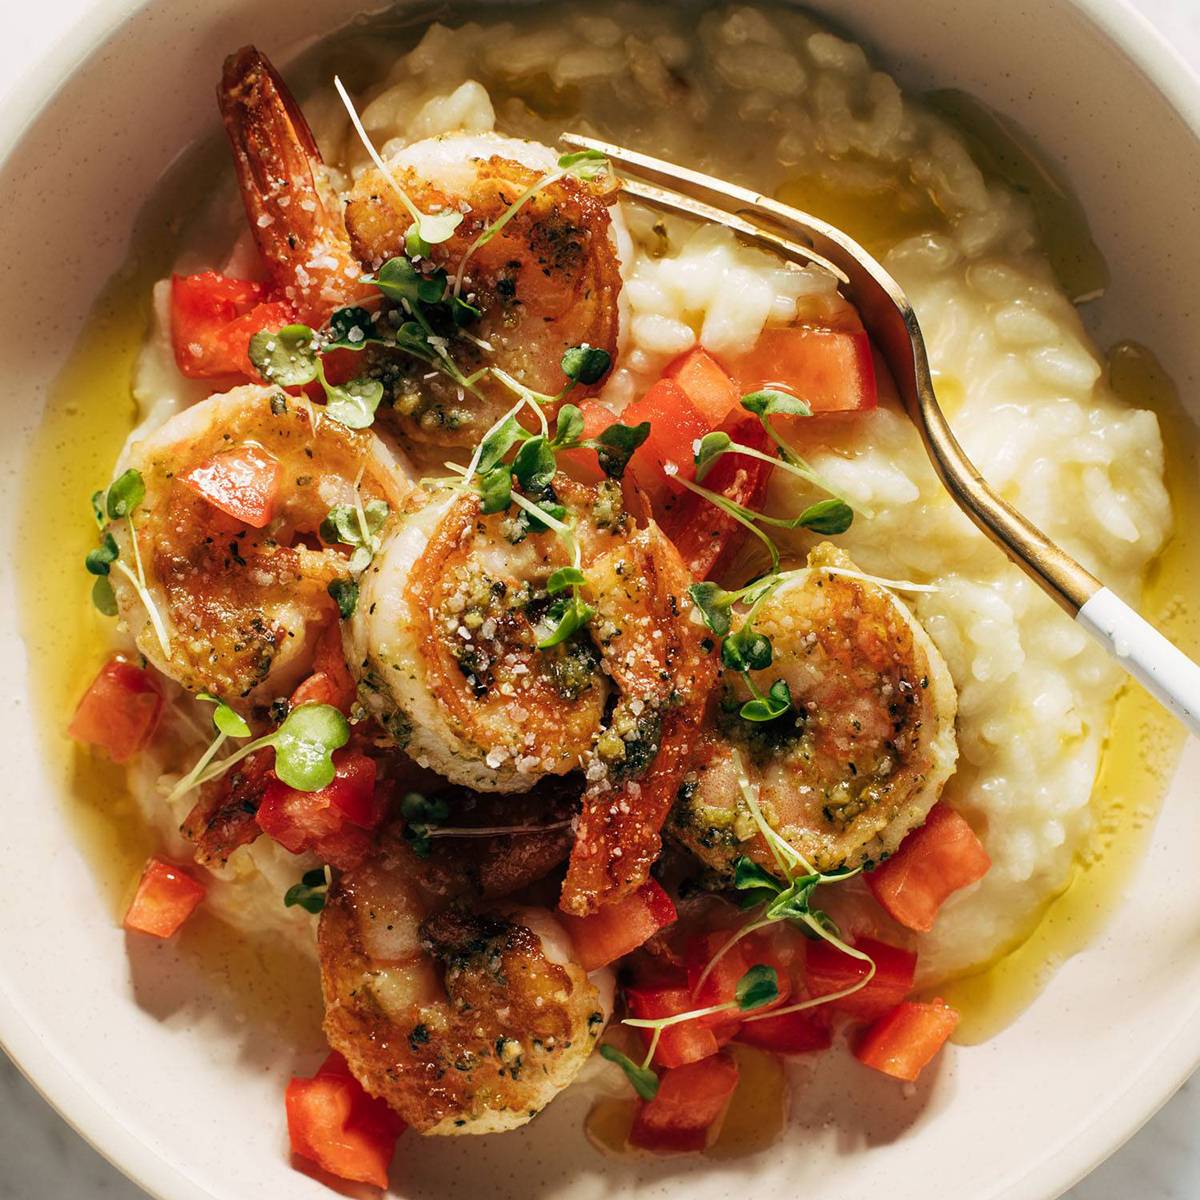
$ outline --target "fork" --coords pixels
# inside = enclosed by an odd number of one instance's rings
[[[912,305],[895,279],[861,246],[837,227],[754,191],[657,158],[569,132],[560,139],[570,146],[602,153],[623,177],[625,193],[660,209],[725,226],[741,238],[796,263],[817,264],[836,277],[846,298],[855,305],[868,333],[888,367],[907,412],[943,485],[975,525],[1109,652],[1111,656],[1195,734],[1200,735],[1200,667],[1115,594],[992,490],[961,448],[939,406],[933,386],[924,340]]]

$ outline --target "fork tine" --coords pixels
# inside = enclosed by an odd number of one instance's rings
[[[728,212],[669,189],[631,179],[624,181],[624,193],[660,208],[708,222],[718,223],[732,230],[740,236],[774,251],[787,260],[798,263],[816,264],[826,270],[842,284],[850,283],[848,276],[832,262],[807,245],[793,241],[753,224],[737,214]]]

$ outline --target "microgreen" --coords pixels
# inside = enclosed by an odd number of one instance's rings
[[[600,380],[608,370],[611,364],[611,356],[607,351],[584,344],[567,349],[562,358],[561,366],[566,377],[573,382],[591,386]]]
[[[541,650],[549,649],[566,641],[589,621],[594,614],[594,609],[581,599],[575,584],[571,596],[562,598],[551,605],[547,612],[547,623],[553,622],[553,626],[546,635],[537,642],[537,648]]]
[[[449,817],[449,809],[445,800],[439,797],[428,797],[418,792],[409,792],[402,797],[400,808],[406,826],[404,834],[415,854],[423,859],[430,853],[431,831]]]
[[[360,351],[368,345],[387,341],[377,332],[371,313],[364,308],[352,306],[335,310],[329,318],[325,344],[328,349],[336,348]]]
[[[251,729],[245,720],[230,706],[211,693],[197,693],[196,699],[216,705],[212,715],[213,726],[217,732],[227,737],[244,738],[251,736]]]
[[[753,392],[743,396],[740,401],[741,406],[749,412],[761,418],[776,414],[791,415],[806,417],[812,416],[811,407],[804,401],[788,393],[774,389],[766,389]]]
[[[271,747],[275,752],[274,774],[287,786],[305,792],[319,791],[333,781],[335,770],[331,754],[346,744],[350,735],[349,723],[339,710],[331,705],[308,703],[293,708],[274,731],[247,744],[220,761],[212,762],[219,748],[229,736],[245,738],[251,731],[242,723],[245,732],[236,732],[234,721],[223,715],[224,729],[219,723],[217,737],[194,767],[178,782],[168,798],[168,804],[205,783],[222,775],[238,762],[260,749]],[[217,703],[219,715],[225,709],[240,722],[241,718],[212,695],[202,694],[197,698]]]
[[[369,565],[381,544],[378,534],[388,517],[390,510],[386,501],[379,499],[368,501],[365,505],[357,500],[357,488],[355,505],[341,504],[332,507],[319,527],[319,536],[327,545],[341,544],[354,547],[347,567],[352,575],[358,575]]]
[[[774,1002],[779,997],[778,972],[768,965],[760,964],[751,967],[741,978],[735,988],[736,1007],[743,1012],[752,1011]]]
[[[275,332],[264,330],[251,336],[248,353],[254,366],[267,381],[285,387],[301,387],[315,380],[320,381],[326,397],[325,411],[330,418],[352,429],[368,428],[373,422],[375,412],[383,396],[383,384],[376,380],[358,379],[342,384],[331,384],[326,377],[321,354],[324,347],[316,332],[306,325],[294,324]],[[338,310],[342,313],[364,310]]]
[[[386,296],[393,301],[406,303],[411,306],[420,303],[436,304],[442,300],[446,289],[445,272],[437,272],[431,275],[422,275],[408,258],[393,258],[383,263],[375,277],[369,277],[364,281],[372,283]]]
[[[327,586],[327,592],[336,604],[341,619],[346,620],[353,616],[356,609],[359,595],[359,586],[356,581],[349,579],[333,579]]]
[[[318,914],[323,910],[330,881],[328,867],[320,867],[308,871],[303,874],[300,882],[288,888],[284,896],[284,907],[300,907],[311,914]]]
[[[127,578],[143,605],[164,657],[169,659],[171,654],[170,641],[165,624],[147,585],[141,557],[134,514],[145,498],[146,490],[144,479],[138,470],[131,468],[125,471],[104,491],[95,492],[91,499],[93,514],[100,530],[99,545],[85,556],[85,569],[96,578],[91,593],[93,604],[104,616],[116,616],[119,611],[110,575],[113,567]],[[107,526],[107,521],[126,520],[134,565],[132,569],[120,559],[119,545]]]
[[[599,1047],[599,1052],[602,1057],[620,1067],[625,1074],[637,1094],[642,1100],[650,1101],[658,1094],[659,1078],[647,1065],[640,1066],[611,1043],[602,1043]]]

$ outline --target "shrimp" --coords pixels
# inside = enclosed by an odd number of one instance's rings
[[[793,710],[773,721],[757,723],[740,718],[738,709],[751,696],[740,674],[727,670],[722,681],[723,703],[700,766],[685,779],[669,824],[672,834],[706,863],[724,872],[743,854],[774,871],[775,859],[746,800],[748,790],[768,824],[819,871],[866,866],[893,853],[909,830],[922,823],[956,764],[956,693],[945,662],[920,623],[890,591],[876,583],[835,572],[855,569],[846,554],[825,543],[810,552],[807,569],[783,584],[757,609],[753,629],[772,639],[774,660],[766,670],[752,672],[760,692],[781,677],[790,689]]]
[[[585,485],[558,474],[554,492],[576,517],[573,533],[580,547],[584,599],[595,611],[590,621],[559,646],[537,648],[546,635],[547,581],[554,571],[571,563],[562,541],[549,532],[527,532],[506,514],[483,515],[475,495],[455,491],[405,518],[362,577],[359,604],[350,626],[348,658],[359,677],[361,700],[417,760],[453,781],[480,791],[519,792],[543,778],[583,768],[588,785],[561,906],[585,914],[641,885],[660,847],[658,833],[689,760],[716,670],[703,644],[703,629],[691,620],[690,575],[674,547],[654,524],[639,530],[622,508],[617,484]]]
[[[612,977],[607,970],[589,977],[576,960],[564,928],[545,910],[493,904],[484,908],[425,885],[423,865],[402,843],[393,842],[373,861],[340,877],[330,888],[319,925],[318,950],[325,1006],[325,1030],[330,1046],[341,1052],[366,1091],[390,1104],[408,1123],[424,1134],[495,1133],[526,1123],[574,1079],[604,1030],[612,1005]]]
[[[317,635],[337,614],[328,584],[348,577],[345,549],[320,542],[319,528],[333,506],[385,501],[392,522],[410,488],[383,442],[369,432],[350,430],[299,399],[263,386],[245,386],[207,399],[182,412],[130,447],[119,466],[141,472],[146,496],[131,515],[111,525],[122,565],[140,563],[146,580],[143,594],[124,571],[111,572],[118,608],[142,653],[162,672],[188,689],[251,702],[287,693],[310,663]],[[249,447],[274,473],[273,516],[257,529],[214,506],[186,482],[190,472],[206,469],[219,455]],[[158,617],[165,640],[154,627]]]
[[[357,303],[374,292],[360,281],[364,271],[354,257],[341,212],[341,201],[330,188],[317,146],[303,113],[267,58],[250,45],[227,58],[217,99],[233,152],[236,174],[252,234],[263,259],[274,291],[292,303],[299,320],[319,327],[336,308]]]
[[[412,220],[393,189],[394,182],[422,212],[460,211],[464,218],[449,239],[430,248],[430,258],[461,282],[461,294],[483,314],[467,328],[471,338],[455,338],[450,348],[460,374],[468,376],[490,367],[500,368],[533,390],[556,395],[565,383],[560,363],[566,349],[585,344],[616,355],[620,322],[621,263],[618,245],[629,240],[615,205],[617,182],[610,174],[588,183],[567,175],[537,186],[556,172],[557,154],[545,145],[492,134],[454,134],[412,143],[387,162],[391,182],[378,170],[366,171],[352,191],[346,209],[346,224],[354,251],[362,262],[374,266],[401,255]],[[485,375],[475,396],[468,397],[451,377],[430,374],[424,362],[396,361],[385,378],[393,401],[393,411],[408,437],[441,444],[471,445],[511,404],[511,393]],[[490,239],[476,243],[531,188],[535,192]]]

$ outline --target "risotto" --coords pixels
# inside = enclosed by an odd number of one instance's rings
[[[785,1000],[789,951],[729,952],[731,921],[723,915],[703,935],[710,959],[687,977],[693,1008],[662,1008],[668,986],[659,977],[693,962],[659,931],[670,919],[622,909],[619,925],[647,929],[627,947],[611,929],[597,935],[616,860],[624,880],[663,891],[646,872],[658,853],[627,831],[601,882],[586,847],[604,844],[619,816],[669,787],[675,847],[654,868],[679,905],[716,903],[707,894],[735,879],[791,901],[816,940],[809,943],[807,995],[739,1039],[771,1050],[770,1021],[809,1016],[818,996],[865,985],[836,965],[819,986],[821,954],[835,945],[854,961],[872,961],[869,982],[887,988],[892,955],[918,953],[896,1000],[990,960],[1030,929],[1044,903],[1064,886],[1090,826],[1088,805],[1120,670],[956,509],[931,467],[883,369],[859,362],[860,379],[874,378],[870,402],[833,403],[813,418],[786,422],[794,469],[762,474],[758,505],[790,571],[764,591],[747,582],[769,569],[760,541],[750,538],[696,567],[682,536],[672,479],[687,475],[700,444],[684,421],[665,442],[638,430],[654,389],[681,378],[679,363],[726,364],[733,388],[748,349],[797,326],[856,338],[858,317],[819,267],[798,269],[739,242],[725,229],[698,226],[610,194],[604,167],[577,164],[548,151],[566,130],[614,141],[773,194],[800,208],[843,195],[857,212],[875,212],[871,246],[914,303],[929,349],[939,397],[967,454],[1000,493],[1101,579],[1134,602],[1172,522],[1156,416],[1121,404],[1051,264],[1029,201],[974,163],[961,133],[922,104],[911,100],[855,46],[804,15],[776,6],[722,5],[702,8],[621,2],[497,13],[462,23],[429,25],[417,38],[377,39],[349,107],[325,79],[301,103],[354,244],[381,248],[343,270],[340,243],[304,242],[292,288],[273,291],[266,250],[277,221],[319,211],[318,192],[267,193],[246,231],[239,199],[224,187],[182,248],[175,280],[156,287],[155,323],[135,381],[141,419],[117,468],[144,480],[142,530],[185,467],[177,431],[216,388],[203,371],[180,372],[180,280],[215,267],[226,281],[248,282],[240,318],[257,328],[235,403],[261,405],[248,444],[267,447],[290,480],[291,421],[313,445],[346,412],[345,448],[317,449],[318,509],[310,526],[298,514],[306,499],[286,500],[301,576],[312,555],[342,614],[356,729],[332,747],[373,764],[381,745],[404,745],[415,775],[396,774],[385,803],[402,807],[406,839],[429,855],[447,811],[432,775],[473,796],[465,824],[533,831],[518,855],[531,885],[570,853],[560,918],[576,949],[546,917],[522,916],[542,950],[511,936],[498,953],[523,980],[559,972],[553,1024],[537,1001],[513,988],[506,997],[514,1008],[538,1004],[541,1023],[528,1043],[501,1032],[495,1051],[499,1076],[488,1076],[500,1097],[529,1085],[520,1083],[522,1062],[536,1062],[556,1037],[587,1056],[612,1011],[612,984],[597,982],[596,969],[645,943],[659,975],[646,968],[623,1002],[654,1039],[640,1069],[618,1036],[605,1055],[621,1062],[649,1113],[673,1073],[715,1060],[695,1046],[697,1021],[715,1049],[733,1014],[759,984],[764,1013]],[[342,831],[304,838],[264,817],[279,780],[248,764],[197,835],[196,791],[211,763],[189,693],[212,694],[222,738],[247,737],[270,710],[277,733],[264,733],[245,765],[274,749],[282,764],[287,722],[306,708],[293,691],[312,667],[290,669],[280,636],[253,662],[245,686],[210,682],[215,659],[200,614],[174,643],[145,623],[142,592],[115,584],[126,641],[136,645],[171,682],[169,733],[142,749],[129,765],[133,793],[172,859],[205,867],[206,904],[234,927],[276,931],[317,954],[320,933],[328,1032],[370,1097],[380,1097],[424,1133],[509,1129],[535,1111],[579,1069],[561,1054],[536,1067],[549,1082],[518,1102],[496,1101],[480,1117],[449,1083],[417,1099],[386,1059],[400,958],[392,928],[353,934],[365,910],[420,911],[420,945],[461,971],[471,938],[499,936],[428,913]],[[420,321],[422,303],[468,308],[462,354],[513,356],[511,396],[484,418],[471,399],[475,358],[450,365],[445,340],[458,334],[426,329],[421,343],[427,372],[373,376],[379,394],[320,367],[326,411],[312,400],[317,368],[304,379],[278,354],[288,330],[270,323],[273,304],[295,317],[330,278],[357,306],[373,285]],[[832,851],[817,835],[787,835],[790,850],[763,823],[787,832],[788,779],[833,769],[804,738],[782,750],[770,739],[802,694],[806,672],[836,673],[839,688],[855,684],[871,657],[856,633],[869,624],[889,647],[871,678],[894,717],[898,695],[917,715],[898,719],[869,784],[889,798],[892,825],[872,824],[849,849],[866,792],[862,779],[825,790],[824,822],[843,800],[830,799],[842,787],[847,815]],[[465,251],[456,280],[443,270],[432,302],[417,289],[422,272],[454,241],[430,236],[422,222],[393,244],[384,225],[395,206],[379,161],[409,188],[465,143],[472,162],[504,158],[508,176],[486,181],[499,198],[500,228],[488,228]],[[524,449],[509,467],[500,460],[533,434],[515,434],[496,458],[493,439],[513,401],[532,397],[551,415],[542,443],[563,455],[595,445],[598,412],[664,534],[614,515],[607,483],[585,473],[578,482],[558,482],[551,507],[507,498]],[[542,553],[556,569],[534,606],[561,594],[538,653],[562,652],[554,662],[559,697],[571,698],[541,732],[533,683],[540,668],[507,644],[494,648],[516,618],[506,586],[482,583],[479,564],[503,555]],[[951,820],[960,862],[979,862],[935,904],[927,925],[889,904],[881,890],[888,860],[912,825],[931,837]],[[554,342],[560,315],[530,333],[530,314],[546,297],[492,245],[535,246],[542,276],[579,269],[569,331]],[[423,508],[415,497],[465,474],[503,489],[508,523],[501,530],[479,515],[449,537],[458,491]],[[435,687],[444,625],[456,685],[469,680],[471,718],[443,725],[423,699]],[[615,573],[660,578],[671,588],[670,616],[618,586],[610,596],[599,586],[614,540],[621,554]],[[629,628],[650,628],[637,654],[650,654],[671,697],[654,711],[654,680],[632,683],[633,651],[609,654]],[[778,393],[748,385],[735,441],[772,430],[763,403],[792,414]],[[852,662],[824,630],[824,606],[850,605]],[[316,640],[316,616],[271,616],[300,654]],[[720,712],[703,717],[714,641],[724,638]],[[328,702],[342,674],[319,659],[304,699]],[[225,113],[237,157],[257,153],[251,137],[238,141],[234,104],[250,103],[227,80]],[[181,508],[164,523],[151,573],[162,569],[164,595],[174,586],[161,548],[184,528]],[[404,1034],[413,1053],[454,1035],[431,1017]],[[822,913],[793,891],[806,873],[834,883]],[[581,819],[558,794],[567,771],[585,766]],[[219,853],[202,850],[216,822],[253,824]],[[350,362],[365,331],[349,320],[329,345]],[[739,597],[751,607],[732,634],[712,596]],[[814,485],[827,497],[822,515],[785,527]],[[610,796],[607,824],[589,825],[588,795]],[[469,223],[481,200],[452,200],[444,210]],[[676,741],[691,753],[674,774],[660,764]],[[605,291],[610,261],[620,272],[607,306],[582,309]],[[527,348],[535,334],[555,347],[549,368]],[[363,556],[352,582],[338,575],[349,546]],[[235,536],[220,570],[244,553],[233,525],[206,539]],[[879,1023],[894,1019],[868,1003],[844,1012]],[[373,450],[372,413],[390,409],[381,445]],[[550,222],[563,220],[556,251],[537,241]],[[561,563],[538,539],[568,533]],[[561,414],[579,412],[582,432],[570,441]],[[651,479],[639,465],[656,445],[660,473]],[[476,290],[457,290],[474,254]],[[471,1004],[501,1005],[493,991],[471,992]],[[361,1001],[364,978],[379,1004],[366,1013]],[[474,865],[486,893],[494,861]],[[130,519],[109,491],[108,517]],[[711,568],[714,591],[689,590]],[[505,307],[505,321],[488,325],[490,304]],[[382,819],[353,817],[355,835]],[[389,767],[370,765],[371,778],[389,782]],[[322,454],[346,455],[345,466],[327,466]],[[127,560],[125,542],[114,543],[115,562]],[[781,765],[762,766],[764,755],[782,753]]]

